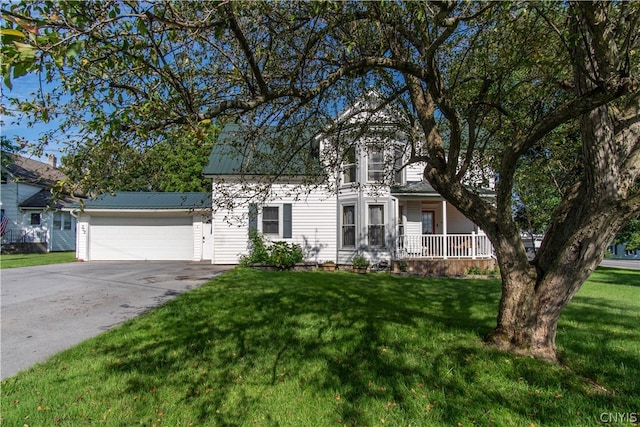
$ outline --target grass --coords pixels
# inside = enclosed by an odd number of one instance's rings
[[[357,275],[344,272],[269,272],[238,268],[141,316],[2,382],[2,425],[194,426],[198,425],[319,426],[427,426],[578,426],[602,424],[600,413],[640,413],[640,272],[601,269],[586,283],[562,316],[557,336],[562,365],[548,365],[535,359],[500,353],[483,345],[482,338],[494,325],[500,290],[499,281],[407,278],[379,274]]]
[[[34,266],[72,262],[76,262],[75,252],[51,252],[44,254],[2,254],[0,257],[0,268],[12,268]]]

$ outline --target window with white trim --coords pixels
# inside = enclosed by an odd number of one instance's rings
[[[383,149],[375,147],[370,147],[367,154],[367,181],[382,181],[384,177],[384,158]]]
[[[355,205],[344,205],[342,208],[342,248],[355,248],[356,244],[356,240],[355,235],[356,235],[355,212]]]
[[[357,180],[356,151],[355,147],[349,147],[345,153],[343,164],[343,184],[355,183]]]
[[[41,223],[41,214],[39,213],[31,213],[30,216],[30,225],[40,225]]]
[[[368,241],[368,246],[376,248],[381,248],[385,247],[385,233],[384,210],[384,205],[369,205]]]
[[[262,230],[263,234],[279,234],[279,207],[264,207],[262,213]]]

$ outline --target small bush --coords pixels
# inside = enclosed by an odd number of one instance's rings
[[[302,248],[296,244],[292,244],[282,241],[277,241],[267,248],[269,255],[269,259],[268,264],[281,270],[288,270],[294,267],[296,263],[303,261],[304,258]]]
[[[252,229],[249,233],[250,246],[248,255],[241,256],[240,260],[240,264],[244,266],[250,266],[254,264],[262,264],[274,267],[280,270],[288,270],[294,267],[296,263],[302,262],[304,258],[302,248],[296,244],[292,244],[282,241],[275,242],[270,245],[267,245],[262,234]]]
[[[240,264],[244,266],[249,266],[253,264],[268,264],[269,254],[264,238],[260,233],[255,230],[249,230],[249,255],[242,255],[240,259]]]
[[[360,255],[353,257],[352,262],[353,266],[357,268],[367,268],[370,264],[369,260],[365,257]]]

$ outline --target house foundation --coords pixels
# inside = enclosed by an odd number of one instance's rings
[[[435,259],[413,258],[407,258],[403,259],[391,260],[391,271],[395,273],[405,272],[417,275],[430,276],[457,276],[465,274],[472,268],[477,268],[483,271],[493,271],[497,265],[496,260],[492,258],[486,259]]]

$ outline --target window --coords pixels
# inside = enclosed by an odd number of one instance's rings
[[[343,168],[343,184],[356,183],[356,152],[355,147],[349,147],[346,152],[344,157]]]
[[[263,207],[262,222],[262,230],[263,234],[279,234],[279,207]]]
[[[368,240],[368,245],[371,247],[381,248],[385,246],[385,235],[384,212],[384,205],[370,205],[369,208]]]
[[[342,213],[342,247],[348,247],[355,248],[356,239],[355,238],[355,207],[353,204],[348,206],[343,206]]]
[[[72,222],[71,215],[67,214],[64,214],[63,219],[64,217],[64,222],[63,229],[66,230],[71,230],[72,226]]]
[[[402,150],[397,147],[394,151],[394,184],[403,184],[403,155],[404,154]]]
[[[54,230],[59,230],[63,229],[62,224],[63,226],[63,222],[62,213],[60,212],[55,212],[54,214],[53,227]]]
[[[400,205],[399,207],[398,205],[398,235],[400,236],[404,236],[404,215],[405,217],[404,210],[405,210],[404,206]]]
[[[367,181],[382,181],[384,177],[384,160],[383,151],[379,148],[373,148],[373,147],[369,149],[367,159]]]
[[[30,218],[30,225],[40,225],[41,221],[41,217],[40,213],[31,213]]]
[[[433,211],[423,211],[422,214],[422,234],[434,234],[435,230],[434,224],[434,220],[435,212]]]

